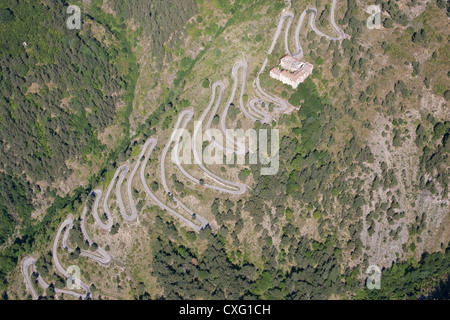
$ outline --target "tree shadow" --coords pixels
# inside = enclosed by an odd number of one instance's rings
[[[430,294],[426,296],[422,296],[418,299],[421,300],[449,300],[450,292],[450,275],[448,275],[446,280],[440,280],[439,285],[435,286],[434,291]]]

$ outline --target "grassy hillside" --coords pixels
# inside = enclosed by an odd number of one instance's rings
[[[300,40],[305,53],[304,59],[314,65],[314,73],[295,90],[267,76],[285,52],[282,32],[260,81],[265,92],[285,98],[294,108],[293,112],[275,115],[272,125],[251,122],[242,115],[234,100],[227,121],[227,127],[256,128],[276,128],[280,130],[280,170],[274,176],[260,176],[261,165],[208,166],[209,170],[235,181],[246,183],[251,189],[242,196],[232,196],[198,188],[171,166],[166,167],[169,187],[195,211],[213,223],[197,235],[147,199],[141,185],[132,188],[140,216],[139,224],[128,224],[120,219],[111,232],[99,231],[90,216],[87,223],[93,238],[116,258],[110,267],[98,269],[96,262],[59,250],[63,265],[79,263],[85,282],[93,286],[94,298],[177,299],[316,299],[339,298],[376,299],[410,299],[439,297],[448,285],[449,205],[449,64],[448,25],[448,4],[441,1],[375,1],[382,9],[382,29],[368,29],[364,10],[372,1],[337,1],[336,22],[348,35],[344,41],[329,41],[318,36],[306,23],[302,28]],[[0,12],[0,26],[9,31],[0,53],[3,103],[0,113],[2,156],[0,219],[4,249],[0,258],[0,276],[3,280],[2,291],[5,298],[29,298],[20,269],[20,260],[31,251],[38,260],[37,267],[49,282],[64,286],[52,263],[49,251],[59,223],[70,213],[78,219],[82,208],[91,189],[108,185],[116,168],[130,158],[131,165],[148,137],[158,137],[158,144],[148,164],[147,178],[156,195],[172,206],[170,197],[162,190],[158,159],[181,109],[192,107],[197,119],[210,100],[211,84],[221,79],[225,84],[224,100],[228,99],[232,85],[231,69],[236,62],[244,60],[248,63],[245,102],[256,96],[252,84],[270,45],[285,1],[226,1],[206,0],[125,2],[92,0],[89,5],[78,3],[83,9],[83,28],[79,31],[65,29],[65,3],[29,2],[15,7],[6,3]],[[330,2],[296,0],[290,9],[296,14],[291,31],[295,29],[297,18],[310,4],[318,8],[317,27],[328,35],[336,34],[329,21]],[[382,291],[366,290],[367,266],[375,264],[383,270]],[[38,220],[29,219],[41,194],[52,199]],[[73,182],[65,194],[53,181],[61,179]],[[83,247],[79,230],[75,227],[70,238],[76,246]],[[86,185],[82,183],[69,178],[85,173]],[[187,170],[198,177],[202,171],[191,165]],[[116,199],[112,196],[112,211],[119,217]],[[275,111],[272,103],[262,106],[268,112]],[[42,296],[54,298],[53,292],[41,292]],[[32,8],[40,18],[31,17]]]

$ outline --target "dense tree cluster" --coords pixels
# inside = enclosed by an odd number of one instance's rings
[[[2,245],[12,234],[16,225],[16,219],[27,219],[33,209],[29,199],[31,191],[29,183],[25,184],[22,184],[21,180],[13,178],[11,175],[0,173],[0,245]],[[16,214],[14,219],[12,213]]]
[[[66,159],[76,159],[82,155],[100,151],[100,144],[97,138],[97,133],[103,130],[114,118],[121,91],[127,87],[126,77],[118,71],[118,49],[108,48],[96,40],[90,32],[78,33],[66,28],[63,17],[59,12],[64,12],[64,6],[62,2],[52,3],[52,9],[40,3],[36,3],[32,6],[27,2],[12,7],[18,19],[5,25],[6,31],[5,46],[0,50],[1,104],[0,112],[2,137],[0,146],[5,152],[0,153],[0,161],[10,167],[15,175],[20,175],[24,170],[32,179],[53,179],[66,176],[70,173],[65,164]],[[29,39],[27,49],[18,46],[20,39]],[[36,27],[31,28],[27,25],[35,23]],[[27,21],[31,16],[36,22]]]
[[[437,252],[430,254],[424,253],[419,262],[415,262],[413,259],[395,264],[390,268],[382,270],[381,285],[379,290],[369,290],[366,288],[358,293],[356,297],[360,299],[375,299],[379,300],[392,299],[409,299],[413,300],[420,299],[428,299],[432,300],[439,299],[449,299],[449,294],[450,252],[450,248],[448,245],[444,252]]]
[[[184,34],[184,28],[188,20],[198,12],[197,6],[195,0],[186,0],[182,1],[174,0],[157,0],[119,1],[115,0],[113,6],[114,10],[123,15],[126,20],[131,19],[139,24],[143,32],[151,37],[151,47],[152,55],[157,59],[162,59],[168,54],[167,59],[171,59],[170,52],[165,50],[165,44],[173,48],[176,46],[181,35]],[[158,68],[162,66],[161,62],[156,64]]]
[[[416,133],[416,144],[418,148],[422,150],[422,154],[420,158],[420,171],[419,184],[421,189],[427,189],[433,193],[437,193],[440,188],[442,197],[447,198],[448,196],[448,181],[450,174],[448,166],[450,155],[450,121],[438,122],[431,114],[427,116],[427,121],[417,126]]]
[[[341,278],[341,272],[337,262],[340,257],[333,241],[330,237],[323,244],[303,237],[293,243],[291,249],[298,265],[287,272],[280,271],[278,264],[276,248],[268,244],[264,246],[265,265],[262,270],[250,263],[236,264],[230,261],[225,250],[221,234],[215,234],[208,228],[200,232],[200,239],[208,240],[208,248],[198,256],[183,245],[173,224],[157,218],[160,228],[154,249],[153,272],[164,289],[164,294],[159,298],[170,299],[251,299],[259,298],[280,299],[302,299],[306,298],[315,299],[325,298],[332,293],[341,293],[346,283]],[[291,230],[286,227],[286,234],[290,237]],[[146,297],[144,292],[140,298]],[[323,291],[323,287],[329,288]]]
[[[238,178],[247,183],[254,182],[250,196],[241,200],[217,198],[211,202],[211,211],[219,227],[216,233],[209,228],[198,233],[177,229],[174,223],[165,221],[159,211],[149,233],[152,237],[152,271],[163,291],[161,299],[324,299],[333,294],[338,296],[361,287],[361,266],[367,261],[360,235],[366,229],[370,237],[375,234],[378,223],[384,218],[391,226],[407,215],[399,205],[401,176],[385,162],[375,163],[380,172],[373,171],[374,154],[356,129],[350,123],[343,138],[336,142],[335,134],[338,126],[350,119],[366,128],[372,128],[368,120],[362,121],[352,104],[359,101],[360,105],[379,104],[378,112],[393,116],[398,113],[402,101],[413,94],[402,79],[393,83],[384,97],[378,97],[378,84],[372,83],[354,90],[354,75],[366,78],[374,52],[358,44],[358,36],[365,22],[357,19],[357,1],[349,0],[342,23],[350,39],[331,41],[328,48],[333,54],[331,74],[339,82],[339,89],[349,89],[341,109],[330,102],[338,86],[332,88],[329,94],[320,94],[315,83],[327,83],[318,70],[289,97],[286,90],[282,94],[292,105],[301,106],[298,112],[282,116],[278,124],[293,130],[282,136],[279,153],[281,170],[274,176],[260,176],[260,164],[241,169]],[[37,36],[35,43],[28,41],[28,50],[24,50],[21,42],[10,37],[0,45],[2,108],[0,112],[1,146],[6,152],[0,160],[8,162],[5,173],[0,173],[0,244],[6,241],[14,230],[16,220],[28,216],[32,208],[29,201],[31,189],[21,171],[35,169],[30,175],[35,179],[69,174],[68,169],[58,164],[68,157],[84,156],[102,149],[95,136],[116,117],[115,108],[119,98],[115,93],[130,89],[130,78],[120,65],[132,58],[130,47],[103,46],[88,28],[75,36],[60,26],[49,31],[37,23],[39,32],[47,32],[45,41]],[[113,8],[118,14],[120,23],[109,29],[113,17],[99,9],[100,1],[92,0],[92,21],[104,24],[115,38],[125,37],[110,29],[126,29],[125,24],[132,21],[151,37],[153,54],[156,59],[170,58],[168,47],[174,46],[187,21],[197,13],[196,1],[113,1]],[[419,187],[444,196],[448,195],[448,162],[450,127],[448,121],[438,121],[430,115],[416,127],[416,142],[420,155]],[[448,248],[445,254],[424,255],[419,265],[409,261],[382,272],[390,284],[379,292],[360,292],[358,298],[401,298],[418,296],[431,276],[448,274]],[[32,226],[24,222],[24,231],[0,255],[0,291],[6,287],[5,276],[37,240],[46,243],[60,221],[61,213],[76,211],[87,196],[85,190],[77,190],[74,196],[56,199],[41,222]],[[120,153],[112,155],[101,173],[112,171],[117,163],[124,160],[160,127],[169,130],[178,111],[190,104],[188,100],[178,100],[176,88],[163,93],[167,97],[135,132],[141,139],[128,146],[119,146]],[[419,212],[411,226],[398,225],[389,230],[389,237],[396,241],[406,227],[411,237],[422,235],[426,229],[427,212]],[[45,294],[51,299],[55,288],[64,285],[52,271],[51,252],[38,259],[37,268],[52,284]],[[385,142],[400,149],[408,133],[401,119],[394,118],[382,134],[392,130],[392,138]],[[378,1],[391,16],[384,21],[385,27],[409,22],[394,1]],[[77,260],[82,249],[90,249],[81,233],[79,221],[75,221],[69,240],[76,249],[68,258]],[[251,263],[240,242],[243,233],[253,233],[259,240],[253,251],[261,257],[257,264]],[[2,27],[15,22],[26,12],[24,6],[0,9],[0,23]],[[60,23],[51,13],[52,9],[63,10],[63,5],[34,3],[38,18]],[[325,63],[311,32],[307,38],[312,59],[320,66]],[[306,221],[319,231],[316,241],[300,233],[298,221]],[[184,56],[180,62],[179,80],[188,74],[196,60]],[[410,33],[412,42],[425,43],[428,35],[425,28]],[[213,6],[225,13],[233,12],[231,1],[213,1]],[[185,186],[174,173],[170,179],[177,192],[184,196]],[[228,121],[235,121],[240,111],[232,103],[228,113]],[[137,289],[139,299],[152,298],[141,282]],[[330,8],[328,4],[319,17],[320,23],[326,25]],[[357,268],[349,268],[343,257],[361,260]],[[420,63],[412,61],[413,76],[420,76]],[[207,242],[206,251],[197,252],[197,242]],[[118,233],[121,224],[117,223],[111,228],[111,236]],[[380,70],[381,77],[393,70],[392,66]],[[158,182],[148,182],[155,193],[159,188]],[[206,30],[211,36],[219,30],[217,26]],[[382,48],[388,51],[391,44],[383,41]],[[386,194],[386,199],[380,200],[378,190]],[[202,86],[208,88],[210,81],[204,78]],[[255,128],[269,128],[256,121]],[[14,162],[18,155],[27,161]],[[371,207],[368,214],[363,216],[367,205]],[[217,115],[213,121],[216,126],[220,120]],[[284,1],[278,1],[276,6],[285,6]],[[416,244],[410,243],[410,248],[413,253]],[[20,137],[19,142],[12,141],[12,137]],[[139,211],[144,201],[136,204]]]
[[[41,190],[35,181],[54,181],[68,176],[71,172],[66,165],[67,160],[86,163],[86,156],[90,154],[98,155],[104,148],[96,136],[114,120],[119,101],[131,102],[128,93],[133,94],[136,65],[125,32],[111,31],[110,27],[116,23],[112,18],[106,19],[104,14],[82,15],[83,22],[89,21],[83,30],[71,30],[66,27],[66,2],[44,2],[30,0],[21,2],[3,1],[0,16],[0,24],[3,36],[0,46],[0,149],[0,161],[4,170],[0,175],[0,217],[2,232],[1,243],[11,235],[16,223],[20,218],[22,231],[30,228],[31,199],[38,193],[43,192],[52,197],[56,196],[52,190]],[[108,45],[96,37],[90,26],[102,23],[109,37],[114,40]],[[13,261],[18,252],[14,250]],[[28,240],[17,238],[19,242]],[[3,252],[7,258],[9,252]]]

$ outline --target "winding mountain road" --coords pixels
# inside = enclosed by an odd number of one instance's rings
[[[240,108],[246,117],[254,121],[260,121],[263,123],[270,123],[272,119],[270,115],[262,110],[256,108],[255,104],[263,102],[258,99],[251,99],[248,104],[249,108],[247,109],[243,100],[243,96],[245,92],[246,79],[248,67],[246,61],[242,61],[235,64],[232,70],[232,74],[234,78],[234,83],[233,87],[232,92],[224,110],[221,119],[221,128],[224,133],[227,140],[231,143],[238,146],[238,150],[234,151],[237,154],[243,154],[246,152],[245,147],[236,144],[233,137],[230,137],[226,128],[226,119],[229,108],[234,100],[235,95],[237,87],[239,81],[238,77],[239,69],[243,69],[242,71],[241,86],[241,90],[239,98],[239,104]],[[212,120],[213,114],[208,123],[207,128],[210,128]],[[227,152],[229,152],[227,148],[223,148]]]
[[[304,54],[299,39],[301,27],[304,19],[307,13],[311,12],[310,23],[311,28],[320,36],[326,37],[329,40],[343,40],[346,36],[343,30],[338,27],[335,21],[335,9],[337,0],[332,0],[332,4],[330,12],[330,19],[333,27],[339,35],[338,37],[333,37],[326,35],[317,29],[315,22],[317,14],[317,9],[313,7],[305,9],[299,18],[295,32],[295,43],[296,51],[292,54],[289,48],[289,33],[290,27],[294,18],[294,14],[289,10],[287,10],[282,14],[276,30],[274,36],[273,40],[266,57],[257,76],[254,81],[253,84],[254,89],[264,98],[279,105],[278,111],[284,111],[288,109],[288,103],[281,98],[272,96],[264,91],[261,87],[260,82],[260,76],[266,69],[268,62],[268,57],[272,52],[276,44],[282,30],[285,21],[287,18],[288,22],[285,32],[285,52],[297,58],[301,58]]]
[[[123,202],[121,190],[122,185],[125,178],[129,170],[129,166],[126,166],[122,171],[119,177],[119,179],[116,185],[116,197],[121,215],[124,220],[129,222],[134,221],[137,217],[137,212],[133,212],[133,210],[131,215],[128,215],[126,208]],[[133,175],[128,177],[132,179]],[[138,159],[138,165],[140,160],[141,159]]]
[[[141,181],[145,191],[151,198],[161,209],[165,210],[171,214],[176,218],[182,221],[187,225],[193,229],[199,231],[203,229],[206,225],[199,226],[193,223],[193,222],[166,205],[155,196],[148,186],[145,177],[145,172],[146,164],[148,161],[153,150],[156,145],[157,141],[155,138],[150,138],[148,141],[150,145],[146,153],[145,158],[141,167],[141,173],[140,171]]]
[[[137,212],[132,195],[132,182],[135,175],[145,155],[145,153],[148,147],[152,142],[152,140],[148,139],[145,143],[140,154],[139,155],[138,159],[136,160],[136,164],[129,177],[127,181],[127,190],[131,214],[130,216],[126,215],[126,216],[122,214],[123,218],[127,221],[132,221],[138,217]]]
[[[267,93],[260,86],[260,76],[266,69],[268,62],[268,56],[272,53],[283,28],[285,21],[287,21],[284,39],[286,52],[298,58],[302,58],[304,54],[299,39],[300,31],[307,14],[311,13],[308,25],[321,37],[325,37],[329,40],[343,40],[347,35],[336,25],[334,16],[337,0],[332,0],[330,16],[331,24],[337,33],[337,37],[329,36],[318,30],[315,24],[317,9],[313,7],[305,9],[300,16],[295,31],[295,52],[291,53],[289,46],[289,31],[295,15],[290,11],[291,3],[281,16],[270,47],[259,72],[253,82],[253,87],[258,98],[253,98],[245,105],[243,98],[245,91],[247,72],[247,63],[243,61],[238,62],[233,66],[232,73],[234,80],[231,94],[223,111],[220,122],[220,130],[224,135],[227,141],[226,145],[220,144],[209,134],[214,116],[216,115],[223,97],[225,86],[221,81],[215,82],[212,86],[211,100],[199,118],[200,124],[194,126],[194,134],[191,141],[195,163],[203,170],[204,174],[221,186],[204,183],[205,187],[218,191],[236,195],[243,194],[247,188],[246,184],[232,182],[215,175],[204,166],[201,158],[198,153],[198,135],[207,114],[211,111],[206,127],[208,134],[208,139],[227,154],[244,155],[248,150],[239,142],[229,135],[226,126],[226,119],[229,109],[235,98],[236,91],[241,80],[239,100],[239,106],[247,119],[269,123],[272,119],[271,115],[256,107],[267,101],[277,104],[277,111],[288,112],[292,107],[285,100]],[[144,145],[134,167],[127,180],[127,192],[131,214],[128,214],[122,198],[121,188],[130,167],[126,164],[120,166],[116,171],[106,191],[103,208],[107,218],[107,223],[103,223],[98,215],[98,207],[102,193],[100,189],[94,190],[95,199],[92,211],[96,224],[104,230],[110,230],[113,225],[113,218],[108,205],[108,200],[113,187],[116,182],[116,197],[121,214],[124,220],[130,222],[137,219],[138,215],[132,195],[132,183],[137,170],[141,167],[140,175],[143,189],[158,206],[196,231],[204,229],[209,223],[205,218],[193,212],[171,193],[166,182],[165,162],[167,154],[173,142],[174,150],[178,151],[182,132],[177,129],[184,130],[194,114],[193,110],[188,109],[182,111],[179,115],[172,134],[169,140],[165,146],[159,159],[161,180],[165,192],[170,195],[178,207],[182,208],[193,219],[191,220],[168,206],[157,198],[150,189],[145,178],[146,165],[157,143],[156,138],[149,138]],[[73,218],[70,216],[63,221],[58,230],[52,248],[54,266],[57,272],[67,278],[73,280],[72,276],[63,268],[58,258],[59,240],[64,229],[65,230],[62,241],[62,246],[70,252],[75,250],[68,245],[69,232],[73,227]],[[26,256],[22,261],[22,271],[29,291],[34,299],[40,298],[31,282],[30,267],[36,272],[36,260],[30,256]],[[98,247],[95,252],[81,250],[80,255],[92,259],[103,266],[107,266],[112,259],[106,251]],[[55,289],[56,293],[68,294],[79,299],[85,299],[91,297],[89,287],[80,280],[80,285],[85,293],[83,294],[68,290]],[[85,204],[81,217],[80,226],[83,235],[90,245],[94,244],[86,231],[85,221],[88,210]],[[177,167],[187,178],[195,183],[200,185],[200,180],[189,174],[178,160]],[[50,286],[38,274],[37,281],[42,288],[46,289]],[[220,91],[216,100],[216,89]],[[230,144],[235,147],[228,148]],[[179,152],[174,152],[177,157]],[[211,112],[215,100],[216,102]]]
[[[63,221],[63,222],[60,226],[57,232],[53,245],[52,253],[53,257],[53,263],[58,273],[69,279],[73,279],[72,277],[60,263],[58,256],[58,250],[57,252],[59,240],[61,236],[62,231],[67,227],[71,228],[73,225],[73,219],[70,217]],[[72,295],[76,296],[80,298],[84,299],[90,295],[89,287],[85,284],[80,279],[79,284],[81,288],[85,291],[85,294],[78,294],[71,291]]]
[[[183,127],[185,128],[188,122],[190,121],[194,114],[192,110],[183,110],[180,114],[174,127],[173,133],[172,134],[164,149],[163,150],[160,162],[161,164],[161,168],[160,172],[161,176],[161,181],[164,189],[167,194],[171,194],[169,189],[167,185],[165,174],[165,161],[167,153],[172,143],[180,132],[178,129],[184,117],[187,117],[184,121]],[[172,193],[172,199],[184,210],[189,214],[194,217],[195,216],[197,220],[201,222],[202,228],[209,224],[207,220],[202,217],[191,210],[186,206],[176,197]]]
[[[96,221],[102,229],[108,230],[112,228],[113,223],[113,219],[111,214],[109,210],[108,200],[113,187],[119,174],[123,171],[128,171],[128,167],[127,165],[123,165],[118,168],[117,169],[108,187],[105,197],[104,201],[103,206],[104,211],[107,217],[108,222],[109,223],[105,224],[99,219],[97,210],[94,210],[94,216],[96,220]]]
[[[108,253],[98,246],[94,253],[86,250],[81,249],[80,254],[82,256],[90,258],[100,264],[104,265],[108,265],[111,259]],[[65,222],[68,226],[63,236],[63,241],[62,243],[64,248],[70,252],[76,251],[68,245],[68,239],[70,230],[73,228],[73,220],[70,216]],[[86,240],[88,241],[89,245],[92,245],[93,243],[89,236],[87,236],[86,230],[82,230],[82,234],[84,235]]]
[[[41,277],[36,268],[36,259],[30,256],[27,256],[22,261],[22,272],[24,275],[26,285],[34,300],[38,300],[39,296],[34,287],[31,281],[31,275],[28,273],[31,266],[33,269],[33,273],[37,274],[37,280],[40,286],[45,290],[50,286],[45,280]],[[87,294],[82,294],[67,290],[55,288],[55,293],[61,294],[65,294],[73,296],[78,299],[84,299],[90,296],[90,292],[85,293]]]
[[[205,183],[204,182],[203,187],[235,195],[243,194],[246,190],[246,185],[241,183],[235,183],[222,178],[214,174],[205,167],[202,160],[198,154],[199,150],[195,147],[199,145],[197,141],[199,128],[194,129],[194,134],[191,141],[189,141],[194,155],[194,162],[204,171],[205,175],[226,188]],[[195,178],[186,171],[182,165],[178,155],[180,139],[182,135],[181,133],[185,130],[187,124],[190,120],[192,118],[193,112],[189,110],[181,112],[179,119],[181,122],[181,117],[187,114],[191,116],[180,126],[178,133],[172,138],[175,142],[172,154],[172,157],[178,168],[188,179],[197,184],[200,184],[200,180]],[[206,110],[207,112],[214,101],[214,97]],[[202,121],[197,123],[201,126]],[[205,111],[202,116],[203,119],[205,115]],[[200,144],[200,151],[201,149],[201,143]]]

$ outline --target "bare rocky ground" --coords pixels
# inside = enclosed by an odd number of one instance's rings
[[[366,225],[361,235],[365,250],[370,262],[381,267],[389,267],[392,262],[405,257],[404,246],[410,239],[408,228],[415,222],[416,218],[426,212],[426,230],[421,234],[422,241],[415,243],[417,247],[416,252],[420,253],[425,251],[432,252],[440,249],[441,242],[445,244],[450,240],[447,226],[450,210],[450,203],[448,199],[444,199],[440,196],[431,194],[428,190],[418,190],[413,186],[417,185],[419,166],[418,149],[415,143],[415,130],[421,114],[431,113],[438,119],[448,119],[449,111],[445,106],[445,102],[431,94],[422,97],[420,110],[409,109],[402,118],[406,123],[406,127],[409,132],[401,146],[397,147],[392,146],[392,130],[385,130],[386,128],[393,129],[391,121],[379,114],[375,117],[373,126],[368,143],[375,157],[375,163],[370,167],[373,171],[367,175],[368,189],[375,175],[381,176],[381,162],[386,162],[388,170],[393,168],[399,185],[391,190],[379,189],[374,192],[374,200],[364,207],[364,212],[366,216],[374,209],[376,203],[390,202],[391,198],[386,194],[390,191],[397,196],[399,206],[397,212],[405,211],[405,217],[391,224],[383,217],[377,221],[374,234],[369,236]],[[403,228],[395,241],[389,234],[391,230],[396,230],[400,227]]]

